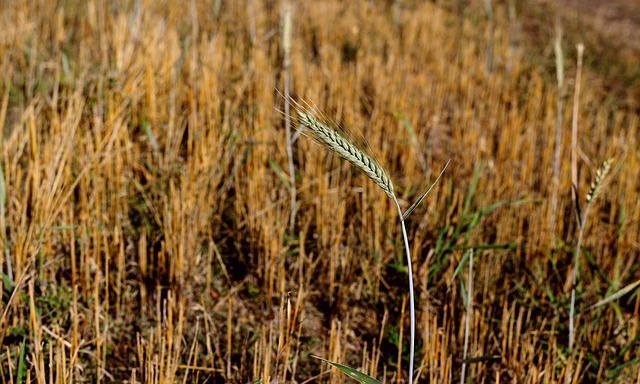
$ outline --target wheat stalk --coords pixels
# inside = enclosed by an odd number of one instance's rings
[[[579,229],[577,242],[575,250],[574,265],[571,276],[571,296],[569,322],[569,351],[571,352],[573,348],[575,333],[574,317],[575,311],[575,302],[577,278],[581,248],[585,226],[589,211],[595,200],[601,192],[613,162],[613,157],[604,162],[600,168],[596,172],[595,180],[591,183],[590,188],[586,196],[586,205],[584,215],[582,219],[578,221]],[[571,370],[568,376],[572,376],[573,371]],[[570,377],[565,381],[571,382]]]
[[[349,162],[375,182],[395,203],[400,219],[407,260],[410,310],[410,329],[409,383],[413,384],[413,373],[415,341],[415,304],[413,284],[411,256],[405,222],[406,217],[424,197],[428,191],[403,215],[402,211],[393,190],[393,185],[390,178],[381,166],[372,158],[335,130],[315,119],[310,112],[299,104],[294,102],[293,103],[297,110],[300,131],[330,151]]]
[[[373,159],[336,131],[315,119],[308,113],[299,110],[298,115],[298,121],[302,127],[302,132],[330,151],[349,162],[366,175],[379,186],[391,199],[395,200],[393,185],[389,177],[382,167]]]

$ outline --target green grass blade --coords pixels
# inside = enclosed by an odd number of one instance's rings
[[[323,358],[317,356],[311,355],[311,357],[321,360],[339,369],[343,373],[353,379],[361,383],[366,384],[382,384],[381,382],[371,377],[356,370],[347,366],[332,362]]]
[[[271,167],[276,174],[277,176],[283,183],[286,186],[288,190],[291,190],[291,182],[286,178],[285,174],[281,168],[275,161],[268,157],[268,161]]]
[[[3,273],[2,274],[2,281],[3,287],[6,292],[10,293],[12,292],[13,282],[9,277],[9,276]]]
[[[20,347],[19,356],[18,366],[17,379],[16,383],[20,384],[23,382],[23,378],[25,375],[25,350],[26,340],[23,340],[23,341]]]
[[[400,122],[407,131],[411,137],[412,139],[417,138],[417,137],[413,128],[410,122],[406,119],[404,115],[397,111],[393,112],[395,118]]]
[[[395,118],[402,124],[408,133],[410,137],[411,142],[417,154],[419,162],[421,166],[422,170],[425,175],[428,173],[428,170],[425,158],[422,150],[420,144],[419,140],[411,123],[398,111],[393,112]]]
[[[466,264],[469,258],[470,254],[470,252],[465,252],[465,253],[462,259],[456,268],[451,278],[449,285],[450,287],[455,278],[462,270]]]
[[[640,358],[636,358],[622,364],[610,370],[607,374],[607,376],[610,380],[615,379],[619,379],[619,377],[618,377],[623,370],[628,367],[632,367],[636,364],[640,362]]]
[[[507,243],[487,244],[481,243],[483,244],[474,244],[468,245],[466,244],[458,246],[454,246],[450,247],[450,250],[464,250],[473,249],[477,250],[498,249],[508,249],[510,250],[515,249],[519,246],[514,243]]]
[[[147,138],[155,154],[158,156],[160,155],[160,150],[156,140],[155,136],[151,130],[150,125],[144,117],[142,117],[140,125],[141,130],[143,131]]]
[[[463,302],[463,304],[464,308],[468,308],[468,296],[464,281],[463,280],[465,279],[460,279],[459,281],[460,287],[460,291]]]
[[[475,171],[463,206],[461,214],[461,218],[464,218],[466,216],[474,196],[476,188],[483,170],[483,166],[482,164],[477,167]],[[459,221],[462,223],[462,220]]]
[[[61,60],[63,73],[66,79],[71,78],[71,73],[68,56],[64,53],[62,53],[62,57]]]
[[[626,286],[615,293],[602,300],[599,301],[595,304],[589,307],[588,310],[594,309],[607,304],[611,302],[620,298],[633,290],[640,285],[640,280],[637,281]]]
[[[54,226],[46,227],[47,230],[56,230],[60,231],[67,230],[72,230],[77,228],[79,226],[75,225],[56,225],[58,226]]]

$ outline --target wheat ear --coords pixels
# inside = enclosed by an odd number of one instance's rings
[[[611,166],[613,162],[613,157],[604,162],[602,166],[597,170],[595,178],[591,185],[586,197],[587,204],[590,204],[597,198],[601,191],[605,180],[610,170]]]
[[[314,140],[327,149],[349,162],[375,182],[391,199],[395,200],[393,189],[393,185],[389,177],[380,165],[376,161],[366,154],[337,132],[316,120],[309,114],[302,112],[298,112],[298,120],[303,128],[302,132]]]

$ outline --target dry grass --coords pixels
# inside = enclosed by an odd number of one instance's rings
[[[295,231],[289,231],[290,203],[287,150],[281,114],[282,50],[278,35],[281,9],[276,1],[106,2],[68,0],[58,7],[54,1],[7,2],[1,11],[0,76],[1,163],[5,189],[1,234],[0,375],[1,382],[129,382],[133,383],[293,381],[338,382],[346,379],[308,356],[314,354],[355,367],[386,382],[398,382],[398,339],[406,343],[408,324],[402,305],[406,289],[402,244],[394,204],[364,177],[303,139],[294,144],[298,204]],[[465,312],[458,265],[468,247],[474,246],[473,304],[466,376],[476,382],[559,383],[572,366],[574,382],[640,382],[639,290],[591,311],[584,309],[640,279],[640,163],[637,101],[607,95],[609,77],[589,59],[590,43],[586,44],[579,119],[580,191],[586,191],[598,165],[611,156],[617,158],[606,188],[594,203],[585,232],[578,280],[575,354],[567,355],[572,256],[577,230],[570,195],[570,130],[563,131],[555,239],[548,232],[557,99],[551,38],[536,43],[546,56],[528,48],[527,26],[540,21],[527,19],[515,47],[506,7],[494,3],[491,34],[483,10],[443,8],[417,1],[401,2],[399,12],[385,1],[297,2],[293,16],[290,69],[293,98],[312,100],[336,122],[361,131],[394,183],[394,190],[405,210],[425,188],[448,158],[454,159],[446,175],[407,221],[418,293],[418,382],[454,382],[461,374]],[[570,85],[575,75],[575,34],[565,29],[565,78]],[[633,53],[620,49],[616,68],[632,62]],[[536,200],[484,211],[498,201]],[[414,139],[396,116],[403,116],[416,133]],[[484,61],[491,35],[491,66]],[[570,105],[562,121],[570,121]]]

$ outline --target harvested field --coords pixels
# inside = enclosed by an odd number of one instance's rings
[[[311,1],[47,1],[4,1],[0,34],[0,297],[0,379],[2,383],[345,383],[351,380],[312,355],[347,365],[387,383],[408,383],[409,329],[407,270],[400,219],[384,178],[374,182],[303,135],[287,140],[285,93],[336,125],[387,172],[401,208],[406,211],[432,183],[448,160],[452,163],[430,193],[406,220],[416,293],[415,383],[454,383],[464,378],[475,383],[640,383],[640,50],[627,23],[637,22],[633,7],[612,7],[604,23],[574,10],[572,1],[537,2]],[[286,8],[291,10],[291,42],[285,41]],[[578,72],[577,43],[584,43],[583,65]],[[470,292],[468,270],[470,249],[474,253]],[[597,172],[611,158],[609,172]],[[564,70],[558,87],[558,62]]]

